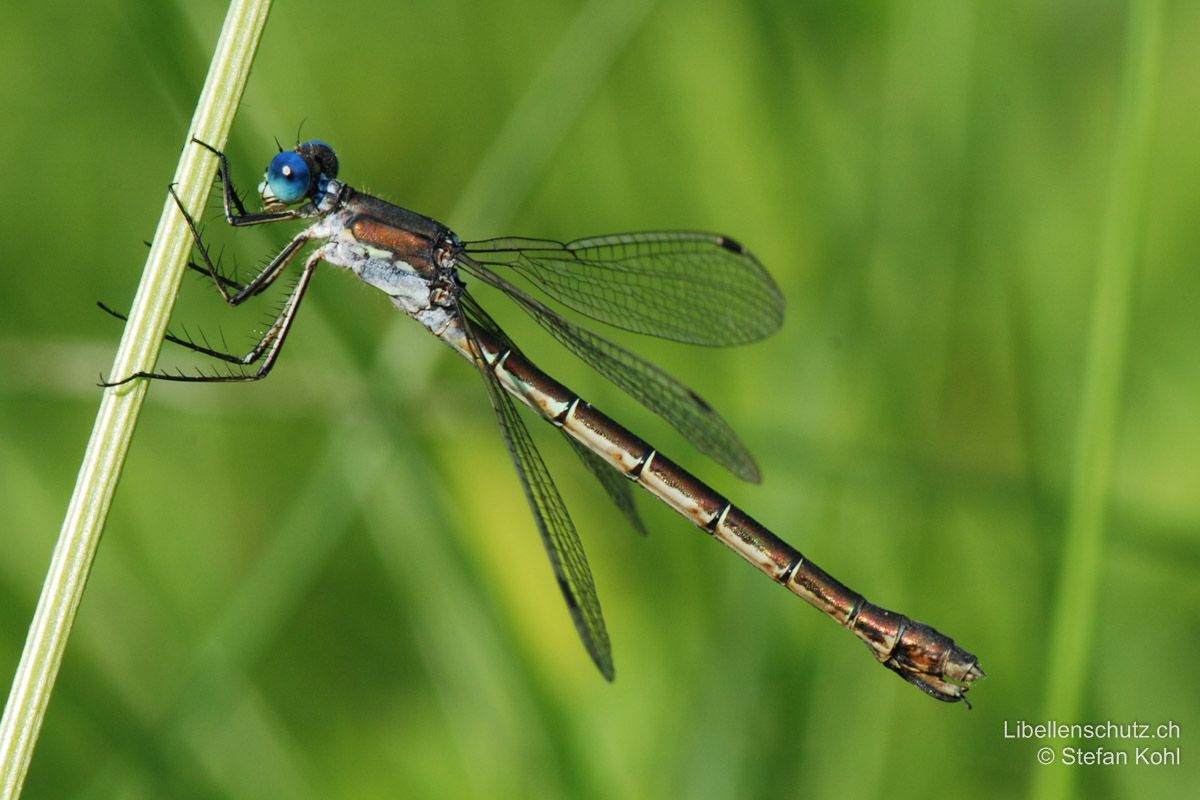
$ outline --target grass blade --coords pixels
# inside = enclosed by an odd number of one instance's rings
[[[146,381],[139,381],[105,391],[0,724],[0,800],[19,797],[96,550],[147,388]],[[159,351],[191,245],[191,236],[172,199],[167,195],[143,276],[110,375],[119,377],[152,368]],[[228,11],[186,141],[195,137],[222,147],[231,127],[270,8],[270,0],[235,0]],[[173,182],[185,206],[197,209],[206,199],[216,168],[216,158],[200,148],[185,143]]]
[[[1092,653],[1100,577],[1104,567],[1104,537],[1120,419],[1121,393],[1132,291],[1145,189],[1144,183],[1161,49],[1162,7],[1157,2],[1131,5],[1119,117],[1105,203],[1078,424],[1075,437],[1074,470],[1046,669],[1049,680],[1042,719],[1078,722]],[[1037,772],[1033,795],[1040,798],[1067,797],[1073,770],[1048,767]]]

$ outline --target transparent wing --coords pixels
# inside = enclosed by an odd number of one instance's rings
[[[626,477],[622,475],[608,463],[591,451],[568,434],[563,432],[564,438],[569,442],[577,456],[600,483],[609,497],[639,534],[647,535],[647,531],[636,507],[632,490],[632,482]]]
[[[491,270],[460,254],[460,264],[465,270],[508,295],[558,341],[616,385],[671,424],[698,449],[744,480],[757,482],[761,479],[758,467],[745,446],[730,427],[711,406],[692,390],[653,364],[593,332],[572,323]]]
[[[465,250],[476,262],[515,271],[555,300],[591,318],[625,330],[699,345],[733,345],[759,340],[780,328],[785,304],[779,288],[754,256],[735,240],[717,234],[679,231],[661,231],[600,236],[565,243],[513,237],[465,243]]]
[[[587,651],[605,678],[611,681],[614,675],[611,647],[590,569],[579,537],[557,488],[511,398],[498,382],[489,366],[479,361],[477,365],[486,387],[506,444],[532,511],[561,591],[579,635]],[[473,326],[477,326],[507,345],[510,341],[473,299],[464,293],[460,298],[461,321],[477,352],[483,352],[476,339]]]

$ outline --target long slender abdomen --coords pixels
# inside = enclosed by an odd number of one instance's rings
[[[973,655],[933,628],[864,600],[863,596],[842,584],[708,485],[654,449],[649,444],[537,368],[518,352],[502,349],[483,332],[475,334],[494,373],[506,390],[697,526],[714,536],[763,572],[864,640],[879,661],[930,695],[946,702],[963,701],[973,681],[985,676]],[[465,337],[444,337],[456,349],[470,357]]]

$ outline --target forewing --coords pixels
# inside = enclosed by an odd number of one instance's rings
[[[507,238],[466,243],[465,251],[478,262],[515,271],[553,299],[593,319],[625,330],[693,344],[730,345],[756,341],[778,330],[783,318],[784,300],[777,285],[753,255],[736,241],[717,234],[681,231],[660,231],[600,236],[563,243],[550,240]]]

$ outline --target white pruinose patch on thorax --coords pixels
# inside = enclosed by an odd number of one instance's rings
[[[354,238],[348,227],[353,212],[345,210],[328,215],[306,231],[311,238],[322,238],[327,241],[316,251],[322,260],[350,271],[366,284],[378,289],[390,297],[397,307],[435,335],[441,337],[454,317],[450,310],[433,304],[430,283],[414,271],[410,264],[398,259],[390,252],[365,245]]]

